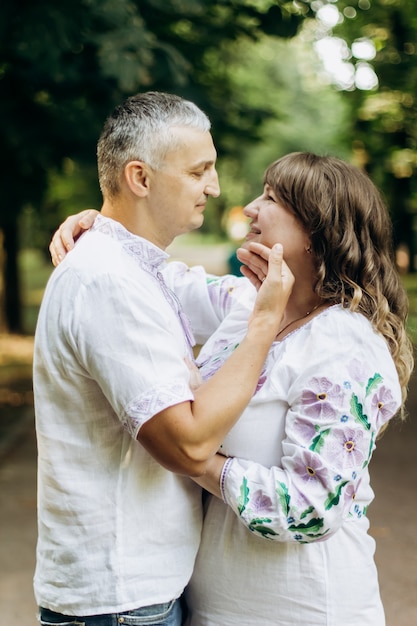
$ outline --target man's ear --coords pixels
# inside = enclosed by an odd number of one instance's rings
[[[129,161],[125,167],[124,172],[124,178],[131,192],[139,197],[144,197],[148,195],[149,191],[149,166],[145,163],[141,161]]]

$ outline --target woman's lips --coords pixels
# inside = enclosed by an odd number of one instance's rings
[[[260,235],[260,230],[257,228],[253,226],[251,226],[249,231],[246,236],[246,240],[248,240]]]

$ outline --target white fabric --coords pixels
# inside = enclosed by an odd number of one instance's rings
[[[181,302],[187,309],[187,316],[191,323],[194,335],[198,344],[204,344],[215,331],[233,306],[243,298],[246,307],[247,293],[253,294],[253,289],[245,278],[232,275],[227,275],[220,277],[206,273],[202,266],[189,267],[181,262],[170,262],[165,267],[163,271],[164,278],[168,286],[174,291]]]
[[[35,580],[35,593],[38,604],[60,613],[84,615],[123,611],[150,604],[166,602],[179,596],[190,577],[201,531],[201,492],[189,479],[176,476],[157,464],[135,439],[142,424],[164,408],[194,398],[188,384],[189,376],[183,357],[191,354],[185,319],[178,309],[177,301],[163,282],[159,270],[167,255],[158,248],[131,234],[116,222],[99,216],[92,230],[86,234],[50,278],[41,307],[36,334],[34,368],[35,407],[39,453],[39,534]]]
[[[305,325],[272,346],[255,394],[249,406],[223,443],[222,452],[234,457],[224,478],[224,491],[227,505],[214,497],[208,498],[201,544],[187,597],[191,610],[191,626],[254,626],[307,624],[313,626],[381,626],[385,623],[374,562],[374,540],[367,534],[369,523],[365,512],[374,497],[369,482],[368,464],[378,430],[396,411],[400,404],[400,389],[394,365],[385,342],[362,315],[335,306],[326,310]],[[230,313],[199,355],[203,377],[208,378],[218,369],[245,333],[247,316],[252,304],[254,290],[248,289],[247,309],[242,308],[242,290],[238,290],[240,303],[228,308]],[[194,312],[192,289],[183,303],[188,314]]]

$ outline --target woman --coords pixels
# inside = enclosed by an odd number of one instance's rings
[[[290,154],[270,166],[266,172],[264,194],[244,209],[252,224],[247,240],[271,246],[275,242],[283,243],[285,259],[296,279],[280,329],[252,401],[223,443],[222,454],[213,459],[212,472],[198,482],[214,494],[208,498],[199,553],[187,594],[191,626],[279,624],[382,626],[385,622],[374,561],[374,541],[367,533],[370,524],[365,513],[373,498],[368,467],[378,434],[403,405],[412,363],[411,349],[404,328],[408,302],[395,269],[389,216],[376,189],[365,174],[340,160],[305,154]],[[244,334],[243,294],[199,355],[200,372],[205,379],[217,369]],[[192,289],[181,290],[181,298],[187,312],[192,316]],[[262,277],[262,261],[256,271]]]
[[[406,390],[412,367],[412,351],[404,330],[408,302],[395,268],[389,216],[378,192],[365,173],[338,159],[294,152],[272,164],[265,174],[264,193],[244,209],[251,222],[246,251],[240,251],[240,259],[250,266],[244,272],[256,286],[265,274],[265,263],[257,254],[259,244],[283,243],[285,259],[296,279],[276,341],[272,346],[253,399],[223,443],[220,454],[214,457],[209,473],[197,481],[209,491],[199,553],[187,594],[190,626],[308,625],[313,626],[381,626],[385,623],[374,560],[375,541],[368,534],[367,509],[373,498],[368,468],[378,435],[399,411],[402,416]],[[166,271],[200,337],[214,324],[208,321],[209,308],[221,323],[201,351],[197,361],[203,380],[213,375],[243,337],[255,290],[244,280],[225,278],[207,282],[203,272],[174,264]]]

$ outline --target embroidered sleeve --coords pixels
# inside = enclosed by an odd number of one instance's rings
[[[367,511],[354,502],[356,493],[375,446],[375,439],[380,427],[397,412],[400,402],[398,382],[392,378],[389,382],[378,372],[353,359],[346,368],[334,365],[331,375],[315,375],[309,367],[306,377],[299,376],[291,387],[286,418],[286,437],[282,444],[283,454],[280,467],[267,468],[257,463],[237,458],[230,460],[222,478],[222,491],[224,499],[249,530],[261,537],[284,542],[306,543],[328,538],[337,530],[348,516],[362,517]]]
[[[219,277],[206,273],[203,267],[199,266],[189,268],[186,264],[179,262],[170,262],[163,271],[165,281],[178,297],[186,314],[190,321],[195,336],[198,343],[204,343],[216,329],[230,311],[236,292],[247,285],[246,279],[230,275]]]

